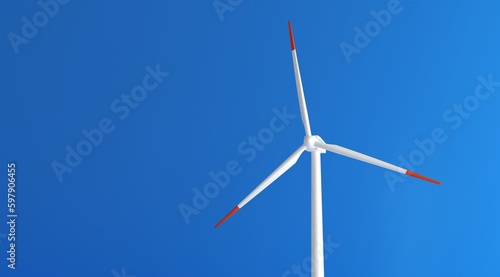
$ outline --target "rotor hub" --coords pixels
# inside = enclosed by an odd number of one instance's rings
[[[316,135],[311,135],[313,136],[305,136],[304,141],[304,145],[306,146],[306,150],[309,152],[318,151],[322,153],[323,153],[327,152],[323,149],[316,146],[315,147],[315,142],[320,142],[324,143],[324,142],[320,136]]]

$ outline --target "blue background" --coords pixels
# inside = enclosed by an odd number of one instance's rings
[[[499,1],[460,4],[453,1],[401,1],[402,10],[348,63],[339,46],[341,42],[354,44],[354,26],[362,28],[374,18],[369,12],[387,8],[388,1],[289,1],[281,3],[245,0],[220,17],[211,2],[161,1],[69,1],[16,53],[7,36],[10,31],[21,35],[23,15],[29,19],[42,8],[35,2],[7,0],[0,11],[1,108],[0,181],[1,222],[6,221],[7,162],[17,162],[17,270],[7,269],[7,224],[0,225],[0,273],[5,276],[285,276],[294,265],[302,266],[310,254],[310,155],[306,152],[294,167],[218,229],[213,226],[303,142],[303,129],[299,114],[286,20],[292,21],[313,132],[326,140],[396,164],[418,149],[414,141],[428,139],[436,128],[441,128],[446,136],[414,171],[444,181],[441,187],[408,177],[391,187],[384,176],[385,170],[329,153],[322,156],[323,182],[324,234],[337,246],[325,262],[326,276],[499,276],[500,239],[498,170],[500,109],[495,91],[456,126],[442,115],[474,94],[479,75],[500,81]],[[81,130],[96,129],[103,118],[111,119],[115,127],[71,173],[65,173],[60,183],[52,167],[53,161],[64,163],[68,146],[74,148],[85,138]],[[111,102],[132,91],[148,73],[145,68],[158,66],[171,74],[122,121],[110,108]],[[229,161],[237,161],[241,170],[197,214],[185,219],[178,208],[182,204],[193,207],[194,188],[202,191],[211,180],[208,172],[224,170]],[[276,109],[284,109],[297,116],[250,160],[237,147],[269,126]]]

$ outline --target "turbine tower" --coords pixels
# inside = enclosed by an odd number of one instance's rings
[[[310,152],[312,156],[311,161],[311,264],[311,277],[324,277],[324,260],[323,237],[322,200],[321,175],[321,154],[326,153],[328,151],[364,162],[403,174],[418,178],[441,186],[441,182],[429,178],[408,170],[358,152],[337,145],[327,144],[318,135],[312,135],[308,115],[302,84],[300,72],[290,20],[288,23],[294,70],[301,116],[305,131],[304,143],[276,169],[260,184],[234,208],[222,219],[215,225],[215,229],[244,206],[272,183],[295,164],[304,151]]]

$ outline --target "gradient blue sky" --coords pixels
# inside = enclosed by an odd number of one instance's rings
[[[385,170],[332,154],[322,155],[323,183],[324,233],[336,247],[325,263],[326,276],[438,276],[443,277],[500,276],[499,171],[500,116],[498,86],[480,90],[490,97],[473,102],[479,76],[500,81],[500,24],[498,0],[468,3],[401,0],[401,10],[348,64],[339,46],[343,42],[354,44],[356,26],[361,28],[374,19],[370,12],[385,9],[391,1],[289,1],[285,4],[243,0],[220,18],[211,2],[161,1],[132,2],[116,1],[72,1],[62,6],[16,54],[7,36],[11,32],[21,34],[24,16],[30,20],[42,8],[35,2],[8,0],[0,11],[0,60],[2,94],[0,160],[1,184],[0,216],[6,220],[6,163],[16,161],[18,182],[17,270],[6,269],[7,240],[0,236],[0,271],[2,276],[139,276],[284,276],[296,265],[301,266],[310,254],[310,155],[306,152],[296,165],[254,200],[217,230],[212,227],[302,143],[303,129],[299,114],[286,21],[293,23],[312,130],[328,142],[339,144],[396,164],[419,148],[414,141],[429,139],[436,129],[446,137],[414,170],[444,182],[442,187],[407,178],[391,187],[384,176]],[[85,138],[81,131],[98,128],[102,119],[109,118],[114,129],[60,182],[51,165],[56,161],[64,164],[68,146],[74,148]],[[211,180],[209,173],[225,170],[228,163],[237,163],[239,171],[187,224],[178,207],[182,204],[193,206],[194,190],[203,190]],[[123,119],[110,107],[114,101],[131,92],[155,66],[170,74]],[[269,126],[275,111],[285,109],[296,116],[250,159],[249,145],[240,146]],[[460,113],[455,105],[465,105],[471,109]],[[9,232],[3,223],[0,234]]]

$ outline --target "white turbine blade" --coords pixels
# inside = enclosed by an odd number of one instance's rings
[[[369,156],[343,147],[336,145],[327,144],[317,141],[313,144],[316,146],[335,153],[365,162],[403,174],[418,178],[426,181],[441,185],[441,182],[432,179],[416,173],[400,167],[391,164],[375,158]]]
[[[260,184],[247,196],[221,220],[215,225],[215,229],[216,228],[255,197],[272,183],[278,178],[295,164],[299,158],[306,148],[303,144],[276,169]]]
[[[289,29],[291,46],[293,62],[296,84],[298,95],[299,104],[301,113],[301,116],[305,130],[306,136],[311,136],[311,132],[306,103],[302,85],[301,77],[300,72],[297,55],[293,36],[291,23],[289,20],[288,25]]]

